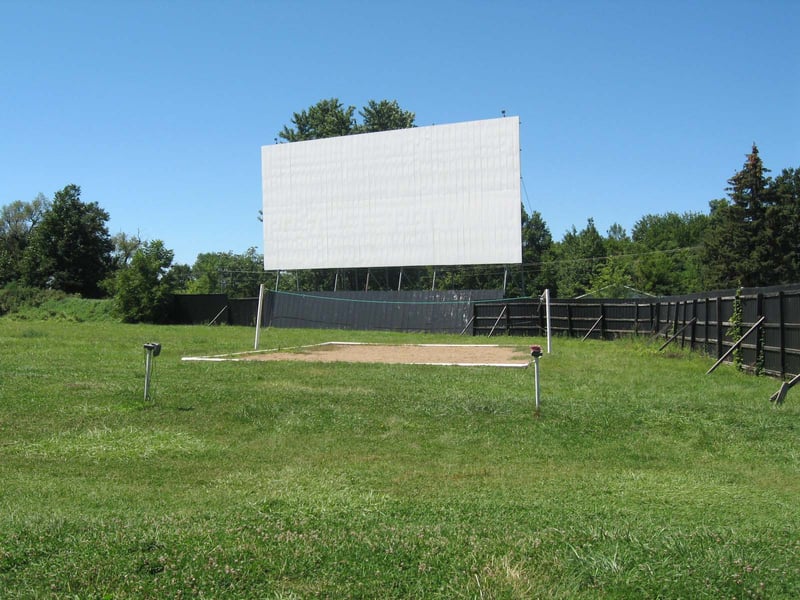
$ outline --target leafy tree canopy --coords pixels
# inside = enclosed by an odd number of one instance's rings
[[[697,249],[702,244],[708,222],[708,215],[688,212],[683,214],[669,212],[662,215],[645,215],[635,223],[632,233],[632,238],[637,256],[633,265],[634,275],[634,287],[658,295],[665,295],[687,293],[702,289],[700,273],[701,265]]]
[[[39,194],[32,202],[15,201],[0,210],[0,285],[16,280],[21,276],[20,268],[24,252],[28,245],[34,229],[50,206],[49,202],[43,194]]]
[[[115,297],[116,308],[123,321],[134,323],[138,322],[159,323],[167,321],[170,299],[175,286],[170,273],[174,253],[165,247],[162,241],[143,242],[133,254],[129,264],[119,269],[111,281],[111,287]]]
[[[520,289],[520,295],[538,294],[546,288],[554,286],[547,276],[547,272],[543,267],[543,261],[554,243],[549,229],[541,215],[538,211],[533,211],[529,216],[523,205],[522,212],[522,257],[523,265],[530,265],[523,272],[522,285],[524,289]]]
[[[358,113],[362,116],[363,122],[358,128],[358,132],[374,132],[394,130],[415,127],[415,113],[401,109],[397,101],[382,100],[380,101],[370,100],[368,104]]]
[[[642,217],[635,223],[632,233],[632,238],[634,242],[650,250],[665,250],[699,245],[702,241],[709,216],[703,214],[688,212],[681,215],[674,212],[669,212],[662,215],[655,215],[649,214]]]
[[[56,193],[50,207],[44,212],[40,222],[34,229],[22,260],[22,278],[25,283],[38,287],[49,287],[69,293],[77,293],[87,297],[99,297],[102,293],[100,283],[109,274],[113,246],[106,225],[110,215],[95,202],[85,203],[80,200],[80,187],[71,184]]]
[[[187,292],[206,294],[213,293],[225,293],[230,297],[236,298],[257,296],[259,287],[263,277],[263,256],[257,252],[255,248],[251,247],[243,254],[236,254],[232,252],[219,252],[199,254],[192,268],[192,281],[187,284]]]
[[[112,268],[115,270],[125,267],[129,265],[136,251],[142,246],[143,242],[138,235],[129,235],[123,232],[115,234],[111,239],[114,247],[112,253]]]
[[[565,235],[562,241],[555,246],[551,256],[556,262],[555,282],[559,297],[572,297],[586,293],[592,289],[592,281],[604,263],[606,253],[603,239],[597,230],[594,221],[590,217],[585,228],[578,232],[574,226]]]
[[[338,98],[323,99],[304,111],[293,113],[292,126],[284,126],[278,135],[283,140],[291,142],[341,136],[359,133],[381,131],[413,127],[415,116],[413,112],[402,110],[396,100],[369,101],[359,113],[364,120],[360,125],[354,117],[356,109],[353,105],[345,107]]]

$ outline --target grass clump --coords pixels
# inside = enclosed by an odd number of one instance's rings
[[[626,340],[612,343],[555,339],[553,353],[541,357],[542,412],[534,417],[533,370],[331,363],[251,362],[201,363],[180,361],[180,356],[234,352],[251,347],[253,329],[130,325],[109,322],[21,321],[0,318],[0,479],[0,587],[2,598],[308,597],[389,598],[721,598],[791,598],[800,595],[800,456],[796,451],[798,404],[790,399],[778,410],[768,400],[777,383],[747,376],[726,365],[707,377],[708,359],[690,354],[666,358],[641,342]],[[291,347],[324,341],[476,342],[462,337],[312,330],[267,330],[262,335],[263,347]],[[143,401],[144,342],[162,342],[153,377],[155,402]],[[504,339],[523,348],[537,339]]]

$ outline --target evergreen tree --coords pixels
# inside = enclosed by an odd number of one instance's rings
[[[770,282],[776,284],[800,282],[800,169],[784,169],[780,175],[775,178],[770,187],[773,202],[767,208],[765,219],[767,234],[770,238]]]
[[[757,146],[753,144],[751,153],[747,157],[743,168],[728,180],[728,200],[712,201],[709,227],[704,240],[703,251],[706,274],[706,283],[712,287],[755,286],[764,283],[762,259],[767,258],[763,250],[766,239],[765,217],[768,200],[768,181],[765,175],[766,171],[759,156]]]
[[[792,282],[798,278],[798,234],[800,230],[798,211],[798,176],[795,170],[787,169],[774,181],[765,175],[770,171],[764,167],[755,144],[742,169],[729,180],[728,199],[712,201],[709,223],[703,243],[703,255],[706,287],[761,286]]]

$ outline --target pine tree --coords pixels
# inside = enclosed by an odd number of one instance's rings
[[[800,282],[800,169],[785,169],[774,180],[770,187],[772,202],[768,207],[766,213],[766,226],[769,239],[771,283],[779,284]]]
[[[706,269],[706,285],[713,287],[730,287],[740,284],[744,286],[756,286],[771,283],[771,270],[764,267],[770,263],[771,239],[766,217],[773,200],[769,186],[770,180],[764,175],[770,171],[763,166],[757,146],[753,144],[751,153],[747,155],[744,167],[728,180],[728,200],[712,200],[709,226],[705,235],[703,252]]]

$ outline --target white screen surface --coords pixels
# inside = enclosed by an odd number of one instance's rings
[[[518,117],[502,118],[262,146],[262,173],[265,270],[479,264],[512,264],[521,263],[519,129]]]

